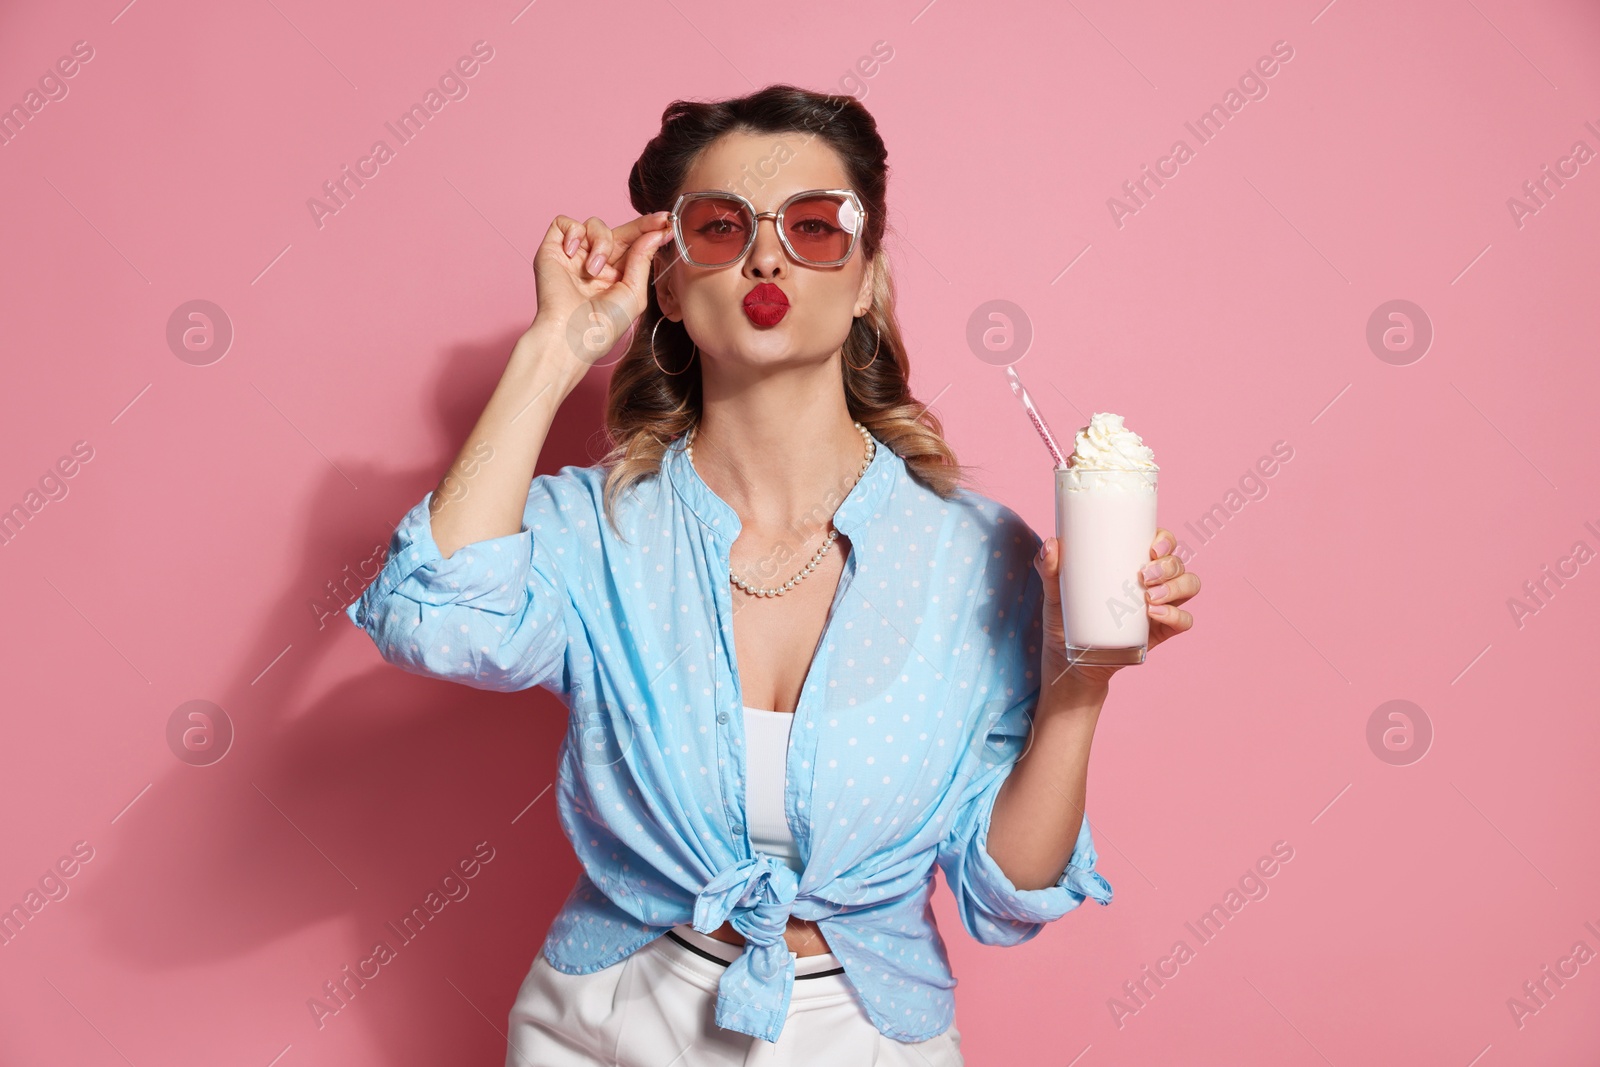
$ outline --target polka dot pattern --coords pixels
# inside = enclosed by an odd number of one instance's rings
[[[680,438],[669,447],[660,469],[619,496],[614,527],[603,511],[604,468],[570,466],[533,480],[519,533],[467,545],[445,560],[431,537],[427,496],[401,519],[378,578],[346,612],[389,661],[409,671],[503,692],[543,686],[570,709],[554,793],[558,819],[584,870],[549,932],[542,951],[565,974],[590,973],[619,961],[681,922],[709,932],[730,921],[749,946],[723,977],[716,1006],[719,1026],[775,1041],[781,1031],[794,977],[782,933],[790,916],[818,922],[879,1030],[901,1041],[926,1041],[953,1021],[955,980],[928,902],[939,867],[968,934],[988,945],[1019,945],[1087,899],[1110,904],[1087,817],[1062,879],[1045,889],[1018,890],[986,851],[993,801],[1026,744],[1040,685],[1042,583],[1031,561],[1041,539],[1010,509],[965,488],[946,500],[911,478],[903,461],[881,441],[869,469],[837,506],[833,523],[848,542],[845,570],[796,708],[785,770],[785,813],[804,862],[800,873],[751,845],[746,826],[744,716],[733,637],[729,554],[741,521],[686,462]]]

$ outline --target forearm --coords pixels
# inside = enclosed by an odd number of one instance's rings
[[[1060,880],[1074,849],[1081,827],[1086,799],[1087,774],[1093,735],[1109,687],[1080,684],[1069,674],[1044,687],[1034,714],[1031,741],[995,797],[987,843],[989,854],[1018,889],[1047,888]],[[1043,678],[1055,678],[1062,672],[1046,668]]]
[[[430,504],[431,533],[442,555],[448,559],[463,545],[519,532],[534,471],[557,409],[582,375],[576,359],[559,349],[560,339],[536,324],[518,340],[498,384],[458,455],[440,481]]]

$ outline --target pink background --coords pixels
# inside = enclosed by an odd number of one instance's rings
[[[1600,551],[1595,415],[1600,162],[1590,162],[1520,225],[1506,202],[1600,127],[1600,12],[1580,1],[1375,4],[813,4],[800,32],[790,8],[693,0],[629,5],[202,3],[9,4],[0,15],[0,103],[15,103],[79,39],[95,54],[0,155],[5,383],[0,399],[0,507],[15,505],[81,440],[94,455],[0,552],[5,737],[0,747],[0,904],[16,903],[80,840],[94,855],[0,954],[0,1063],[499,1064],[511,999],[577,871],[548,794],[564,709],[545,692],[498,696],[412,677],[382,663],[362,633],[314,608],[438,479],[535,309],[529,258],[554,214],[626,221],[625,174],[672,98],[731,96],[777,80],[863,94],[891,147],[891,247],[919,396],[933,403],[962,459],[985,468],[984,490],[1050,532],[1050,467],[995,366],[968,349],[967,318],[988,299],[1014,301],[1036,334],[1018,368],[1061,435],[1098,409],[1123,413],[1162,463],[1162,524],[1183,533],[1282,440],[1294,453],[1192,558],[1205,583],[1195,629],[1116,678],[1091,767],[1090,810],[1116,903],[1074,913],[1014,950],[974,945],[941,890],[938,913],[959,973],[958,1018],[970,1064],[1580,1064],[1600,1049],[1600,962],[1589,962],[1520,1026],[1507,1003],[1581,942],[1600,953],[1597,738],[1591,685],[1600,563],[1588,562],[1519,626],[1507,602],[1581,540]],[[496,856],[420,938],[319,1031],[305,1004],[481,840]],[[319,229],[305,204],[479,39],[495,51],[457,99]],[[220,704],[236,733],[225,758],[201,768],[179,761],[166,738],[173,710],[193,699]],[[167,347],[167,318],[192,298],[219,304],[236,332],[223,359],[195,367]],[[541,470],[598,457],[603,369],[563,409]],[[1391,699],[1415,703],[1433,730],[1425,758],[1394,766],[1367,739],[1373,711]],[[1368,318],[1395,298],[1418,304],[1435,331],[1430,349],[1381,361],[1367,341]],[[1294,52],[1210,144],[1184,129],[1281,40]],[[1281,840],[1295,855],[1208,945],[1186,930]],[[1119,228],[1106,202],[1183,137],[1196,154]],[[1183,939],[1195,955],[1142,1003],[1122,989]],[[893,57],[842,83],[881,40]]]

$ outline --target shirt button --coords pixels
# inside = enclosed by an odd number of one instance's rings
[[[744,825],[735,823],[732,828],[735,835],[742,835],[744,832]]]
[[[719,723],[726,723],[728,720],[728,713],[724,711],[719,713],[717,718]]]

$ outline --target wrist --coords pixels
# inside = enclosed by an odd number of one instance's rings
[[[541,388],[547,385],[556,391],[558,402],[587,374],[591,364],[577,357],[566,343],[565,331],[552,324],[537,319],[515,342],[507,364],[506,376],[518,379],[520,384]]]
[[[1043,675],[1041,685],[1040,704],[1054,710],[1074,710],[1087,714],[1098,714],[1109,693],[1110,677],[1085,672],[1084,668],[1063,662],[1047,661],[1042,666]]]

